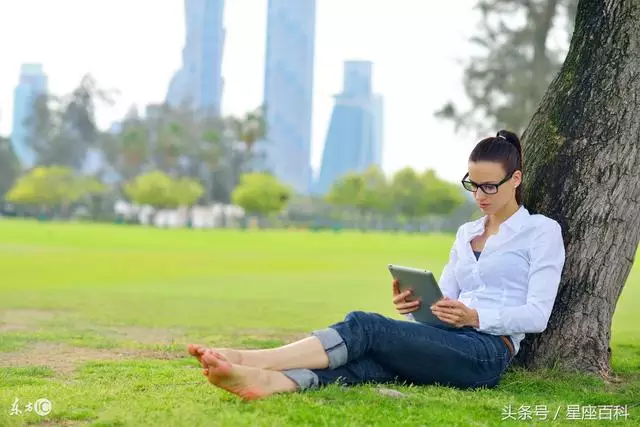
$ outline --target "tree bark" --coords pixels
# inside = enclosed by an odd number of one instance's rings
[[[524,340],[515,362],[530,368],[558,366],[564,369],[593,372],[606,376],[611,373],[609,345],[613,312],[633,263],[640,237],[640,91],[640,0],[581,0],[578,7],[575,30],[567,57],[561,70],[548,89],[522,138],[524,163],[524,203],[530,211],[544,214],[558,221],[562,226],[566,251],[566,262],[555,305],[547,328],[542,334],[530,335]]]

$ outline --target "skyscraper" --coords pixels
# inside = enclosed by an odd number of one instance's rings
[[[27,64],[21,65],[19,82],[15,89],[11,140],[14,151],[23,167],[28,168],[34,165],[35,159],[35,154],[29,146],[30,129],[27,121],[32,115],[35,100],[41,95],[46,93],[48,88],[48,78],[44,73],[42,64]]]
[[[315,49],[315,28],[316,0],[268,0],[264,91],[265,117],[267,128],[266,140],[260,142],[258,150],[265,154],[266,167],[283,182],[293,187],[296,192],[303,194],[308,193],[311,180],[311,141],[313,78]]]
[[[381,166],[381,162],[383,142],[383,105],[382,96],[372,93],[372,63],[368,61],[347,61],[344,65],[344,85],[342,93],[335,97],[335,103],[326,137],[320,174],[314,192],[324,194],[329,190],[333,182],[350,172],[361,172],[371,165]]]
[[[222,66],[225,31],[223,24],[224,10],[224,0],[185,0],[185,15],[186,41],[182,54],[182,67],[172,76],[167,95],[167,104],[174,106],[187,104],[196,109],[206,109],[216,113],[220,112],[223,88]]]

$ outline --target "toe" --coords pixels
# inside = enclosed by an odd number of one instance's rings
[[[199,348],[201,347],[195,344],[189,344],[188,347],[188,352],[193,356],[199,356]]]
[[[205,351],[202,357],[202,362],[208,366],[216,367],[218,364],[219,359],[215,356],[218,354],[210,350],[206,350],[208,351]]]

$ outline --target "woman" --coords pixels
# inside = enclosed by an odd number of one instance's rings
[[[481,140],[470,154],[467,173],[461,182],[464,188],[473,193],[476,203],[485,215],[482,219],[463,224],[458,230],[450,255],[439,282],[444,298],[430,307],[433,313],[449,326],[436,326],[387,318],[373,313],[353,312],[331,327],[313,332],[310,337],[275,349],[256,350],[210,349],[196,345],[189,345],[189,352],[200,361],[204,373],[213,384],[249,400],[274,394],[315,388],[339,381],[345,384],[399,381],[416,384],[440,384],[462,388],[495,387],[517,351],[525,333],[538,333],[545,330],[556,296],[565,256],[561,229],[557,222],[542,215],[531,215],[521,203],[522,159],[520,141],[512,132],[500,131],[497,136]],[[397,311],[411,319],[411,313],[419,308],[420,301],[407,302],[408,292],[400,293],[395,282],[393,302]]]

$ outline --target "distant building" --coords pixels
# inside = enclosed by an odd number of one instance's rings
[[[166,100],[168,104],[173,106],[188,105],[198,110],[205,109],[219,114],[221,106],[223,89],[222,67],[225,30],[223,25],[224,7],[224,0],[185,0],[185,16],[186,40],[182,55],[182,66],[172,77],[167,94]]]
[[[35,161],[35,154],[29,145],[30,131],[30,127],[27,121],[33,113],[34,103],[39,96],[47,93],[48,87],[48,78],[44,72],[41,64],[28,63],[21,66],[20,71],[19,82],[14,91],[13,121],[12,125],[11,140],[14,152],[19,160],[23,167],[28,168],[34,165]]]
[[[293,187],[297,193],[304,194],[309,192],[312,177],[311,168],[312,110],[315,39],[316,0],[268,0],[264,91],[265,117],[267,128],[266,141],[261,141],[256,148],[259,154],[264,155],[264,166],[283,182]]]
[[[368,61],[347,61],[344,65],[344,87],[342,93],[336,96],[324,147],[321,169],[317,183],[314,187],[314,192],[320,194],[326,193],[335,181],[350,172],[361,172],[373,164],[381,167],[381,161],[383,145],[383,101],[381,96],[372,93],[372,63]]]

